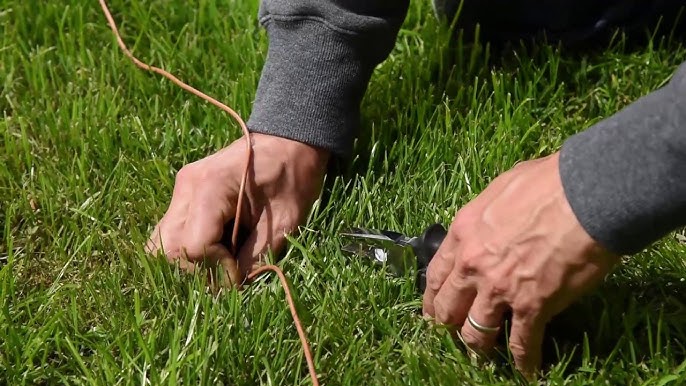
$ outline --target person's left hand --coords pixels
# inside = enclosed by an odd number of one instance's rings
[[[445,239],[429,266],[427,272],[427,285],[423,301],[424,313],[439,323],[460,329],[462,338],[469,348],[482,353],[488,353],[495,344],[498,330],[485,331],[477,326],[500,328],[505,311],[511,309],[512,315],[509,348],[519,370],[529,378],[540,365],[544,328],[551,318],[601,281],[620,260],[595,242],[579,224],[565,196],[558,169],[559,153],[548,157],[523,163],[498,177],[477,197],[458,212]]]

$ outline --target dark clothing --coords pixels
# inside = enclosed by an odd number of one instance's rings
[[[633,40],[646,38],[646,28],[657,28],[664,33],[670,33],[680,15],[679,8],[686,5],[686,0],[559,0],[551,1],[529,0],[469,0],[462,3],[456,0],[433,0],[437,15],[450,21],[454,18],[458,7],[462,6],[457,22],[458,27],[462,29],[467,39],[471,39],[476,24],[480,24],[480,32],[482,39],[498,46],[508,41],[528,40],[545,35],[546,40],[554,43],[561,42],[568,48],[578,47],[603,46],[612,36],[618,27]],[[681,29],[686,26],[680,23]]]

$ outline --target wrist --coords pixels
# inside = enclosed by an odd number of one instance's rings
[[[320,172],[323,176],[332,153],[329,150],[302,142],[274,135],[258,133],[250,133],[254,152],[265,151],[285,160],[290,164],[294,164],[301,168],[315,172]]]

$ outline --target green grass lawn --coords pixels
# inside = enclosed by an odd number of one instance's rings
[[[0,291],[0,384],[310,384],[298,337],[278,282],[266,277],[242,293],[207,294],[204,283],[144,254],[143,243],[169,202],[176,172],[185,164],[210,154],[240,136],[239,128],[227,115],[160,77],[137,69],[119,50],[96,1],[38,1],[0,0]],[[281,263],[294,288],[322,384],[368,385],[509,384],[520,382],[505,351],[492,364],[473,364],[460,345],[420,318],[421,297],[410,278],[389,280],[381,271],[343,255],[337,231],[352,224],[416,233],[436,220],[448,225],[455,211],[485,188],[489,181],[518,162],[554,152],[566,137],[585,128],[666,82],[678,63],[686,60],[686,46],[660,39],[635,51],[623,50],[621,39],[607,51],[581,59],[549,46],[511,56],[503,65],[487,67],[483,51],[451,51],[445,30],[436,23],[428,1],[415,1],[390,58],[378,67],[363,104],[363,139],[357,143],[356,156],[338,176],[330,176],[320,202]],[[625,261],[603,286],[554,320],[545,342],[545,382],[552,384],[683,384],[686,380],[686,291],[683,235],[672,234],[648,250]],[[127,42],[142,60],[166,68],[196,87],[234,107],[247,120],[266,51],[267,37],[257,24],[258,1],[206,0],[191,4],[184,1],[117,1],[109,4]]]

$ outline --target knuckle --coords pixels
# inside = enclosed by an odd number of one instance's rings
[[[482,285],[488,297],[492,300],[503,299],[507,296],[510,291],[510,286],[508,281],[496,274],[490,272],[486,272],[484,277]]]
[[[201,160],[187,164],[178,171],[176,176],[175,183],[183,185],[188,184],[200,185],[212,179],[216,178],[216,174],[214,170],[207,167],[207,163]]]
[[[469,206],[465,206],[459,210],[456,214],[450,227],[450,236],[457,240],[463,239],[465,234],[473,227],[475,216],[474,211]]]
[[[201,241],[194,241],[196,240],[184,243],[182,250],[185,257],[191,260],[197,260],[201,259],[205,256],[206,250],[207,245]]]
[[[278,226],[274,228],[277,229],[284,234],[292,234],[298,231],[298,228],[302,218],[308,214],[297,205],[295,205],[290,208],[285,209],[282,213],[277,216],[280,216],[276,222]]]
[[[464,278],[468,277],[473,276],[479,272],[479,267],[481,259],[480,254],[473,249],[465,248],[458,261],[456,261],[455,265],[460,278]]]
[[[516,340],[509,340],[508,347],[516,363],[521,363],[525,361],[527,357],[527,351],[525,346],[522,341]]]
[[[461,333],[462,337],[462,338],[467,345],[473,349],[478,349],[482,347],[481,339],[473,330],[469,329],[465,329],[463,328]]]
[[[438,292],[442,286],[442,277],[445,277],[439,272],[435,266],[431,267],[427,270],[427,286],[430,290],[434,292]]]
[[[531,321],[536,320],[541,313],[543,307],[542,302],[535,299],[525,299],[527,300],[516,302],[513,306],[513,311],[518,315],[524,320],[530,323]]]
[[[444,299],[439,298],[434,301],[434,315],[437,322],[441,324],[445,324],[449,323],[450,317],[450,308]]]
[[[511,170],[519,170],[525,167],[529,164],[529,161],[519,160],[512,166]]]
[[[465,275],[458,266],[458,270],[453,274],[448,277],[447,284],[453,289],[458,292],[462,292],[465,288],[473,286],[472,282],[468,280],[469,275]]]
[[[432,260],[428,267],[427,272],[427,288],[437,293],[441,288],[446,280],[450,274],[452,267],[444,262],[447,261],[454,258],[454,257],[450,255],[450,251],[447,255],[444,251],[440,257],[440,258]]]
[[[191,163],[184,166],[177,172],[175,180],[176,184],[185,184],[189,183],[193,180],[196,173],[196,169],[195,164]]]
[[[209,183],[213,180],[216,179],[216,175],[210,169],[206,168],[198,168],[193,174],[193,181],[198,187],[202,187]]]
[[[167,227],[163,219],[155,228],[151,235],[149,236],[148,243],[151,249],[152,253],[156,254],[161,250],[166,256],[168,253],[168,251],[173,250],[176,246],[173,238],[169,239],[168,231]]]

